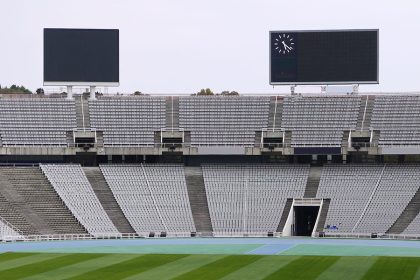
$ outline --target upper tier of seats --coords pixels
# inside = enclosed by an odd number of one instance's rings
[[[270,99],[269,97],[233,96],[195,96],[191,97],[183,97],[179,99],[179,126],[186,131],[191,131],[191,145],[211,144],[216,145],[232,145],[236,144],[243,145],[253,145],[255,142],[255,132],[267,128],[268,124]]]
[[[105,146],[153,146],[159,138],[157,133],[169,126],[174,129],[186,131],[190,133],[186,141],[193,146],[204,145],[229,145],[252,146],[259,140],[257,133],[275,126],[278,129],[291,132],[290,143],[292,147],[320,146],[340,146],[343,140],[344,131],[355,130],[360,119],[371,130],[379,131],[379,146],[402,145],[420,145],[420,96],[414,95],[379,95],[374,98],[372,113],[364,108],[368,103],[361,102],[363,97],[358,95],[334,96],[295,95],[282,98],[274,107],[269,96],[185,96],[177,98],[179,103],[169,105],[165,97],[153,96],[127,96],[101,97],[97,100],[89,100],[89,117],[91,128],[103,132],[103,141]],[[76,112],[81,110],[74,101],[55,97],[12,98],[1,96],[0,101],[0,145],[6,146],[25,145],[40,145],[67,146],[71,140],[67,132],[77,129]]]
[[[420,96],[377,96],[375,99],[371,123],[371,129],[380,131],[379,146],[393,145],[420,145]]]
[[[282,120],[281,126],[283,129],[292,131],[291,146],[318,146],[322,145],[337,146],[341,145],[344,130],[354,130],[356,127],[357,119],[360,108],[361,99],[356,96],[329,97],[299,96],[284,97]]]
[[[154,145],[154,132],[159,131],[165,127],[165,98],[157,97],[149,97],[102,98],[89,101],[89,106],[91,127],[101,131],[103,131],[104,145]]]
[[[26,98],[6,99],[0,99],[0,132],[1,140],[3,145],[58,145],[67,146],[66,135],[66,131],[70,131],[76,128],[76,120],[75,101],[58,98]]]

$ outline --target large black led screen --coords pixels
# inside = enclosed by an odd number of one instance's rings
[[[89,85],[90,84],[106,84],[111,83],[116,85],[119,81],[119,30],[113,29],[52,29],[48,28],[44,30],[44,84],[66,84],[71,85],[77,83]]]
[[[274,31],[270,32],[270,84],[289,84],[293,85],[304,84],[349,84],[378,83],[378,40],[379,34],[378,30],[342,30],[338,31]]]

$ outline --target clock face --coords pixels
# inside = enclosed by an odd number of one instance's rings
[[[294,52],[295,50],[295,44],[293,36],[291,34],[283,33],[282,33],[275,36],[273,42],[273,47],[275,51],[276,52],[283,55],[289,54]]]

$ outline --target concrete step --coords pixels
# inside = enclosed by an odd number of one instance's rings
[[[330,199],[324,199],[322,207],[322,209],[320,209],[321,213],[320,214],[316,231],[319,232],[323,231],[325,227],[325,224],[329,208],[330,203]]]
[[[29,215],[38,228],[38,232],[42,234],[85,234],[88,232],[78,222],[63,202],[42,172],[38,167],[8,167],[1,169],[1,173],[8,178],[10,185],[14,193],[9,193],[14,196],[15,201],[21,199],[25,204],[22,209]]]
[[[308,177],[306,186],[304,194],[304,198],[315,198],[317,193],[321,176],[322,172],[322,166],[311,166],[310,169],[309,177]]]
[[[194,221],[197,232],[203,233],[209,235],[213,231],[209,211],[207,198],[205,188],[203,175],[201,167],[185,167],[186,185],[187,183],[188,194]]]
[[[271,97],[270,103],[269,116],[268,125],[268,129],[280,129],[281,125],[281,121],[283,108],[283,97],[277,96],[275,97]]]
[[[293,201],[293,200],[294,199],[290,198],[288,199],[287,200],[285,206],[283,210],[281,218],[279,224],[277,228],[277,232],[283,232],[284,228],[285,225],[290,212]]]
[[[420,188],[419,188],[416,193],[411,200],[399,217],[394,223],[387,231],[386,233],[393,234],[399,234],[403,232],[414,219],[420,212]]]
[[[135,233],[135,231],[129,223],[117,202],[102,173],[99,167],[83,167],[85,174],[101,204],[111,220],[117,229],[121,233]]]

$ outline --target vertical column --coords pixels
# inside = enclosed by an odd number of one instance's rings
[[[96,87],[94,86],[90,86],[90,98],[88,99],[93,100],[97,99],[96,98],[95,95]]]
[[[72,86],[67,86],[67,99],[73,99]]]

